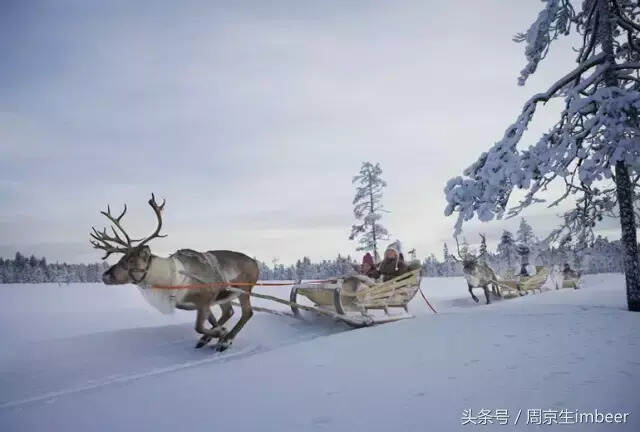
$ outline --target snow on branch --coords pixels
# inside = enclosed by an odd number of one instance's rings
[[[536,196],[559,178],[565,184],[565,193],[548,205],[552,207],[571,195],[578,194],[576,201],[589,210],[596,209],[594,214],[601,214],[614,200],[609,189],[605,197],[599,195],[598,186],[613,179],[614,167],[623,161],[629,174],[640,179],[640,63],[636,45],[621,40],[627,35],[629,41],[639,40],[636,27],[630,25],[627,21],[636,23],[640,17],[640,7],[636,2],[617,0],[618,14],[609,23],[605,0],[589,0],[583,2],[581,11],[576,15],[567,0],[544,0],[545,7],[527,33],[516,36],[516,41],[527,41],[526,55],[529,62],[521,77],[521,85],[536,68],[548,49],[549,43],[563,32],[568,32],[570,23],[575,23],[577,31],[583,36],[576,67],[549,87],[547,91],[535,95],[526,102],[516,121],[507,128],[503,137],[458,176],[449,180],[444,189],[447,201],[445,216],[458,212],[455,233],[460,234],[462,223],[476,216],[482,221],[515,216],[530,204],[543,201]],[[520,150],[518,145],[534,114],[539,103],[545,103],[555,97],[564,97],[565,107],[556,123],[535,144]],[[507,208],[513,188],[528,190],[517,205]],[[564,224],[574,230],[577,213],[568,215],[572,223]]]
[[[526,42],[525,55],[528,61],[525,67],[521,72],[518,81],[519,85],[524,85],[528,77],[535,72],[539,63],[546,55],[550,47],[551,41],[557,38],[559,34],[567,34],[569,30],[570,20],[573,14],[573,10],[566,1],[554,0],[542,0],[547,4],[539,14],[535,21],[525,33],[520,33],[513,37],[515,42]]]
[[[460,213],[456,228],[457,233],[463,221],[471,219],[476,213],[480,220],[487,221],[504,214],[509,196],[514,187],[530,189],[524,200],[510,212],[510,216],[517,214],[523,208],[536,201],[535,195],[557,177],[567,178],[567,194],[585,189],[595,182],[612,178],[611,167],[618,161],[622,160],[636,172],[640,167],[640,130],[639,126],[640,92],[616,87],[599,87],[591,95],[584,98],[576,88],[567,93],[567,108],[562,112],[560,121],[534,145],[523,151],[519,151],[516,146],[531,114],[533,105],[528,105],[529,110],[524,112],[515,124],[508,128],[504,138],[485,153],[463,173],[467,178],[457,177],[449,181],[444,191],[448,202],[444,215],[450,215],[454,210]],[[584,187],[572,186],[575,181],[580,182]]]

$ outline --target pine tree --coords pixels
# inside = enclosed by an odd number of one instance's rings
[[[512,234],[509,230],[504,230],[497,248],[498,254],[500,259],[502,263],[502,267],[508,270],[513,270],[514,266],[517,262],[517,255],[515,242]]]
[[[536,239],[531,226],[527,222],[525,218],[521,218],[520,224],[518,229],[516,238],[518,243],[531,247],[534,243]]]
[[[379,163],[373,164],[369,162],[363,162],[359,174],[353,177],[352,183],[356,185],[356,193],[353,200],[354,210],[354,216],[359,223],[353,225],[349,239],[352,240],[359,236],[359,244],[358,251],[369,251],[373,253],[376,263],[379,259],[378,250],[378,242],[382,240],[388,240],[388,230],[378,222],[382,217],[381,212],[385,211],[382,204],[382,189],[386,186],[386,182],[381,178],[382,170]]]
[[[476,215],[484,222],[505,214],[516,215],[533,202],[539,202],[538,192],[546,190],[556,180],[565,185],[565,192],[551,206],[570,196],[583,203],[582,213],[589,217],[589,225],[594,224],[611,203],[618,205],[623,246],[628,310],[640,311],[640,269],[634,209],[634,180],[640,172],[640,159],[638,155],[638,142],[640,135],[640,22],[640,4],[632,0],[585,0],[575,7],[570,0],[544,0],[544,7],[527,32],[516,36],[515,40],[526,44],[525,53],[528,63],[521,73],[519,83],[523,85],[549,51],[550,44],[560,36],[571,34],[572,28],[579,34],[580,44],[577,50],[576,67],[543,92],[535,95],[526,102],[517,120],[507,128],[503,138],[487,151],[470,167],[464,171],[464,177],[451,178],[445,189],[448,204],[444,213],[459,212],[456,232],[460,231],[462,223]],[[563,97],[565,101],[559,120],[535,145],[521,150],[518,145],[539,104],[543,104],[556,97]],[[507,209],[511,193],[515,188],[528,189],[523,199],[514,207]]]
[[[470,247],[466,237],[463,237],[462,243],[460,244],[459,251],[459,252],[462,258],[468,255],[470,251]]]
[[[488,262],[488,253],[485,234],[480,234],[481,240],[479,252],[481,262],[487,264]]]

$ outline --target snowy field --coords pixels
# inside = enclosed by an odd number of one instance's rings
[[[0,285],[4,306],[0,319],[0,431],[234,431],[399,431],[500,430],[587,430],[640,431],[640,314],[626,312],[622,274],[587,276],[582,290],[567,289],[496,302],[489,306],[472,303],[463,278],[424,278],[422,288],[440,314],[430,312],[418,294],[409,307],[417,318],[360,330],[323,319],[300,320],[257,312],[229,350],[219,354],[208,348],[195,351],[194,312],[179,312],[163,316],[147,305],[133,286],[109,287],[100,284],[44,285]],[[527,424],[528,410],[544,410],[547,422],[564,409],[574,412],[629,413],[626,423],[595,423],[543,425]],[[483,422],[476,418],[481,409],[489,410],[490,425],[461,424],[466,421]],[[275,287],[261,291],[288,297],[288,289]],[[498,424],[505,416],[495,417],[496,410],[508,410],[508,426]],[[538,422],[537,411],[530,412],[532,421]]]

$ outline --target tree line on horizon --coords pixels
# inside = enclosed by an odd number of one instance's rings
[[[61,283],[84,282],[100,282],[102,274],[109,266],[106,262],[89,264],[48,263],[46,258],[37,258],[33,255],[28,257],[17,251],[13,259],[0,258],[0,284],[17,283]]]
[[[547,266],[568,263],[585,274],[600,273],[619,273],[624,271],[623,258],[624,250],[620,240],[610,241],[605,237],[598,236],[593,243],[581,249],[576,249],[569,244],[555,248],[549,246],[533,234],[532,228],[523,217],[516,235],[505,229],[495,250],[491,252],[482,240],[477,250],[469,245],[466,239],[462,239],[460,249],[463,254],[469,252],[480,256],[499,274],[518,271],[521,258],[518,252],[518,246],[525,245],[530,249],[530,264]],[[0,283],[52,283],[101,282],[101,275],[109,266],[106,262],[89,264],[48,263],[46,258],[27,257],[18,251],[13,259],[0,259]],[[313,262],[306,256],[287,266],[279,263],[274,259],[271,266],[258,260],[261,280],[315,280],[341,276],[353,273],[360,262],[349,255],[343,256],[339,254],[335,259]],[[432,253],[421,261],[425,277],[445,277],[462,276],[462,264],[456,260],[457,250],[452,251],[445,242],[441,259]]]

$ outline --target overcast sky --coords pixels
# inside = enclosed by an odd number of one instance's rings
[[[88,246],[90,225],[105,225],[98,211],[110,203],[115,212],[125,201],[130,209],[124,223],[136,237],[154,230],[154,215],[146,203],[152,191],[165,198],[164,231],[170,236],[152,243],[153,252],[164,256],[179,248],[238,250],[268,262],[275,256],[286,264],[305,254],[316,260],[355,253],[356,244],[347,239],[353,219],[351,202],[354,192],[351,180],[363,160],[381,163],[387,183],[384,204],[391,212],[382,220],[394,237],[423,256],[433,252],[440,256],[444,240],[451,242],[453,218],[444,218],[443,186],[501,137],[530,95],[547,87],[570,68],[575,56],[566,41],[557,45],[525,88],[516,86],[516,79],[525,62],[522,45],[512,42],[512,35],[529,27],[542,6],[540,1],[469,0],[465,1],[112,1],[2,1],[0,15],[0,256],[12,256],[16,250],[74,262],[97,261],[101,255]],[[525,213],[540,236],[557,224],[557,210],[539,206]],[[495,241],[502,228],[515,228],[517,221],[470,224],[466,235],[474,242],[480,230]],[[553,107],[539,114],[523,143],[530,144],[555,120]]]

